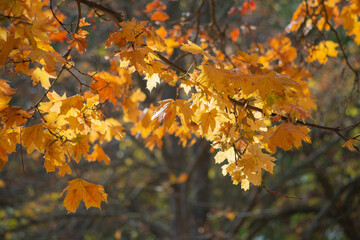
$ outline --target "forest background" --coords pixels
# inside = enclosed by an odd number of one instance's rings
[[[0,173],[0,239],[299,239],[360,239],[360,165],[357,145],[359,114],[360,1],[238,1],[234,0],[164,1],[26,1],[0,0],[1,130],[0,156],[2,169]],[[208,108],[201,112],[186,102],[196,90],[208,96],[230,96],[225,109],[215,104],[215,97],[209,100]],[[253,79],[251,90],[243,86],[241,96],[232,92],[224,94],[231,86],[232,74],[245,81],[244,71],[251,77],[266,76],[275,79],[271,86]],[[227,142],[216,134],[226,121],[235,121],[237,126],[227,134],[241,136]],[[240,161],[255,152],[263,161],[258,167],[245,165]],[[90,200],[79,193],[79,184],[96,200]],[[207,86],[206,71],[215,71],[213,81]],[[141,29],[132,36],[118,37],[129,29],[128,33]],[[146,51],[142,58],[126,55]],[[89,125],[88,138],[80,134]],[[69,130],[83,126],[74,136]],[[226,112],[234,116],[222,122]],[[240,174],[232,164],[242,169]]]

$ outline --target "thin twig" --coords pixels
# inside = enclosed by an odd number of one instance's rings
[[[22,168],[23,174],[25,174],[24,159],[23,152],[22,137],[22,126],[20,126],[19,138],[20,140],[20,149],[22,164]]]
[[[87,0],[79,0],[77,1],[89,7],[90,8],[100,10],[113,16],[117,21],[122,22],[126,19],[125,18],[122,12],[117,12],[109,8],[95,2],[94,2]]]
[[[289,196],[279,192],[270,190],[263,185],[260,186],[267,191],[269,193],[279,195],[287,199],[294,199],[301,200],[304,198],[299,197]]]
[[[55,11],[54,13],[53,4],[53,0],[50,0],[49,6],[54,18],[55,18],[57,22],[61,25],[64,30],[70,34],[70,31],[66,29],[68,28],[65,27],[65,24],[61,21],[60,21],[56,15]]]

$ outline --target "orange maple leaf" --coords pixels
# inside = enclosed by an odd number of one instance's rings
[[[90,86],[91,88],[99,94],[100,99],[98,100],[103,101],[104,101],[108,99],[114,104],[118,101],[117,100],[115,96],[115,84],[112,82],[110,82],[101,77],[97,75],[93,76],[93,77],[95,81]]]
[[[107,203],[107,195],[104,191],[103,186],[90,183],[83,180],[79,178],[71,180],[68,185],[63,191],[61,195],[63,195],[65,191],[68,191],[64,200],[64,205],[68,211],[68,213],[76,211],[79,205],[81,200],[85,203],[86,208],[95,207],[101,209],[101,202],[103,201]]]
[[[155,21],[165,21],[170,18],[169,17],[166,13],[165,13],[162,11],[157,11],[152,14],[154,15],[152,15],[150,20]]]
[[[67,32],[64,30],[62,30],[56,33],[51,33],[49,36],[52,41],[63,42],[66,40],[67,40]]]
[[[83,54],[83,51],[86,50],[87,46],[87,41],[85,38],[87,34],[89,34],[90,33],[86,31],[81,29],[76,33],[71,33],[71,35],[73,39],[67,42],[71,45],[68,46],[69,50],[70,48],[74,48],[81,54]]]
[[[270,151],[270,152],[274,153],[276,151],[276,147],[279,147],[285,150],[290,150],[294,147],[298,148],[302,145],[302,141],[309,143],[311,143],[311,140],[308,134],[311,130],[304,126],[295,125],[291,123],[282,123],[282,124],[278,126],[272,131],[270,130],[268,134],[271,134],[268,138],[268,147]]]
[[[166,5],[164,4],[159,0],[155,0],[152,2],[147,4],[145,10],[142,11],[145,12],[145,13],[153,11],[155,9],[160,9],[164,10],[166,9]]]
[[[25,122],[32,117],[32,115],[20,107],[16,106],[9,106],[4,109],[0,111],[0,115],[2,122],[7,124],[7,126],[13,126],[14,123],[19,126],[20,125]]]

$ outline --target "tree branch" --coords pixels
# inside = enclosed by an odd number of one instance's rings
[[[102,5],[103,4],[98,4],[98,3],[87,0],[79,0],[77,1],[95,10],[100,10],[113,16],[117,21],[122,22],[125,20],[124,14],[121,12],[117,12],[109,8]]]

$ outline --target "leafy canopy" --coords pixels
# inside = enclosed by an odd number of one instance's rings
[[[44,155],[44,167],[48,173],[57,171],[60,176],[76,173],[75,163],[82,161],[103,161],[109,165],[110,159],[102,148],[103,143],[116,139],[121,141],[125,136],[125,129],[130,134],[142,137],[149,149],[162,146],[162,137],[166,134],[177,135],[184,147],[192,145],[195,138],[206,138],[216,150],[215,161],[222,164],[223,175],[229,174],[234,184],[239,184],[246,191],[251,185],[261,186],[262,170],[272,173],[276,159],[272,155],[280,148],[286,151],[301,147],[302,142],[311,143],[309,126],[338,132],[342,131],[307,123],[316,107],[309,89],[310,74],[296,63],[297,51],[287,33],[301,31],[314,28],[330,30],[342,26],[356,44],[360,45],[359,1],[346,1],[345,5],[338,0],[320,2],[315,0],[300,3],[283,35],[269,40],[267,49],[259,44],[246,52],[239,51],[230,56],[216,47],[210,35],[195,28],[184,36],[179,30],[182,26],[161,24],[169,19],[165,4],[156,0],[145,6],[144,13],[149,14],[150,22],[127,19],[110,9],[102,8],[114,22],[114,31],[110,33],[104,45],[113,53],[110,61],[111,69],[92,72],[83,67],[80,72],[75,56],[86,54],[88,47],[88,36],[97,30],[92,9],[87,16],[83,16],[84,4],[90,8],[97,6],[86,1],[78,0],[76,6],[78,10],[77,21],[64,24],[66,16],[46,0],[18,1],[0,0],[0,64],[4,79],[0,79],[0,169],[8,162],[8,154],[16,151],[16,145],[22,145],[30,155],[34,150]],[[86,208],[93,207],[99,208],[102,201],[107,202],[107,195],[102,186],[87,182],[78,176],[64,190],[65,195],[64,205],[68,212],[75,212],[80,202],[84,201]],[[33,86],[42,88],[43,94],[27,107],[12,105],[18,86],[12,83],[18,77],[25,77]],[[339,56],[339,42],[325,40],[307,48],[308,54],[306,61],[325,64],[329,58]],[[177,98],[162,99],[156,103],[144,104],[148,92],[154,91],[161,85],[168,85],[177,88]],[[66,72],[80,86],[77,94],[60,93],[55,90]],[[192,56],[194,60],[184,68],[169,60],[175,51]],[[255,9],[255,1],[246,1],[242,7],[229,9],[228,15],[245,14]],[[105,117],[102,109],[107,101],[122,113],[120,118]],[[141,76],[146,83],[147,92],[143,92],[133,79],[135,75]],[[353,150],[357,141],[356,137],[347,140],[343,146]],[[239,36],[239,29],[235,29],[227,37],[235,43]],[[192,34],[197,34],[194,40],[188,40]],[[214,28],[220,29],[214,21]],[[79,76],[88,77],[89,81]],[[276,67],[271,63],[278,62]]]

